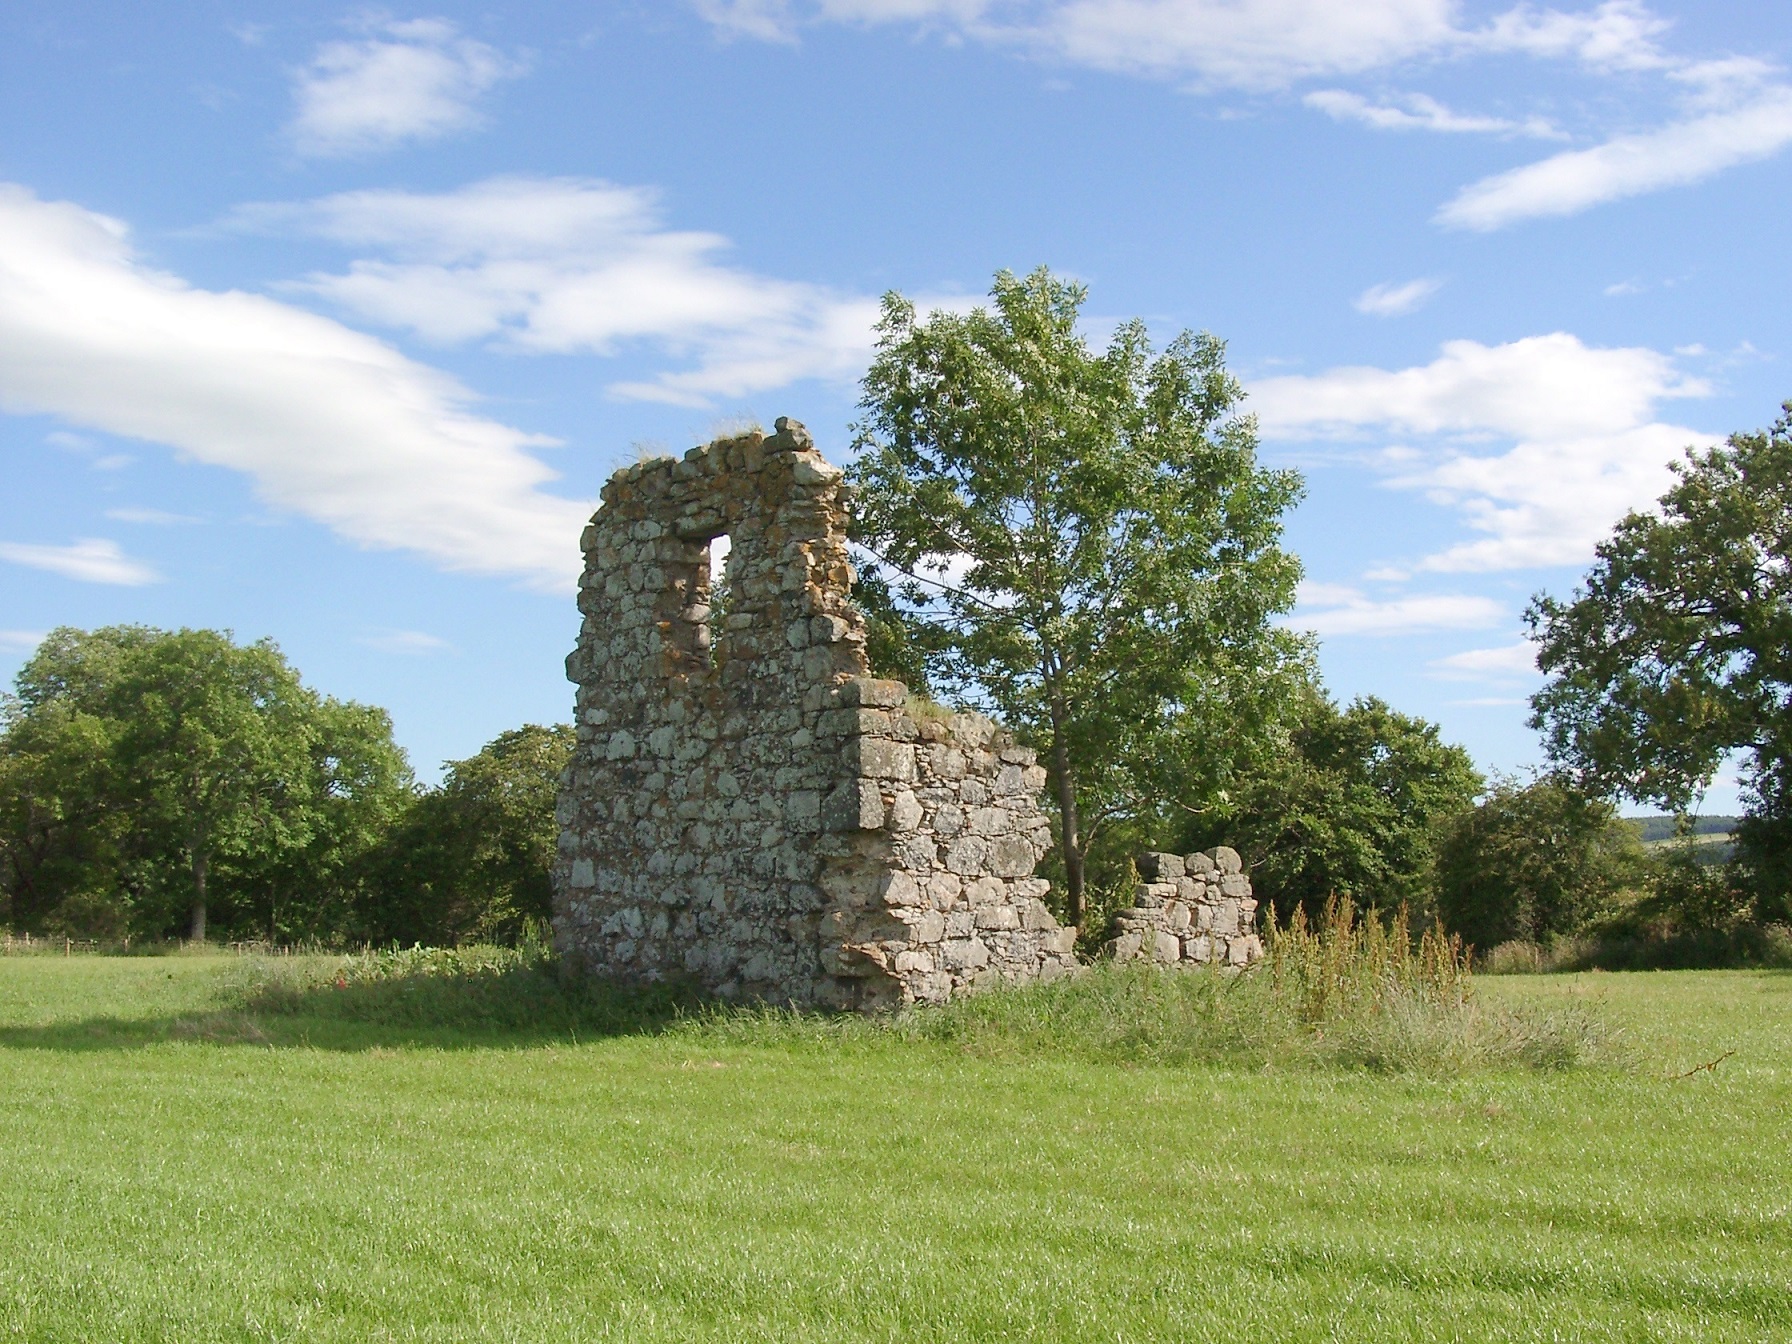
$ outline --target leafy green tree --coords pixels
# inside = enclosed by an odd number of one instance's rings
[[[391,792],[406,792],[410,777],[382,712],[317,697],[269,640],[242,647],[220,632],[126,627],[54,630],[20,672],[0,744],[0,847],[8,856],[7,883],[15,920],[74,919],[161,935],[183,922],[191,938],[205,938],[220,885],[240,918],[281,878],[296,887],[316,883],[320,871],[298,862],[308,849],[316,856],[350,829],[343,814],[391,806]]]
[[[240,647],[218,631],[182,630],[150,642],[121,664],[101,703],[120,727],[112,748],[140,827],[168,837],[192,880],[188,938],[204,942],[208,920],[208,882],[218,859],[243,863],[302,846],[308,841],[317,701],[270,640]]]
[[[369,899],[363,910],[364,935],[380,942],[451,944],[472,940],[513,941],[530,921],[547,920],[551,914],[551,868],[557,846],[556,792],[576,739],[570,725],[527,725],[501,734],[473,757],[449,763],[441,788],[420,794],[388,837]]]
[[[1619,819],[1608,801],[1589,795],[1561,774],[1549,774],[1527,784],[1500,779],[1475,808],[1459,814],[1446,828],[1439,849],[1439,910],[1446,927],[1483,952],[1510,940],[1544,941],[1576,932],[1613,908],[1620,894],[1646,885],[1650,864],[1635,827]]]
[[[1443,742],[1435,724],[1394,711],[1376,697],[1359,698],[1342,710],[1316,687],[1308,688],[1301,707],[1252,769],[1240,776],[1225,807],[1193,821],[1184,840],[1189,849],[1222,842],[1235,846],[1249,865],[1255,888],[1284,918],[1299,906],[1315,917],[1333,895],[1390,912],[1402,906],[1422,920],[1436,911],[1436,845],[1440,827],[1471,808],[1484,783],[1465,749]]]
[[[310,765],[312,783],[304,844],[285,850],[259,876],[251,894],[270,941],[310,938],[333,939],[360,930],[363,909],[375,899],[372,882],[389,837],[406,816],[418,795],[408,758],[394,740],[390,714],[383,708],[325,698],[317,706]]]
[[[91,926],[110,936],[126,931],[129,913],[112,900],[110,875],[120,869],[122,856],[120,816],[109,804],[106,775],[111,724],[56,703],[25,716],[15,699],[0,708],[6,727],[0,738],[0,924],[21,930],[87,933]]]
[[[1792,402],[1767,432],[1733,434],[1724,446],[1687,453],[1657,511],[1627,515],[1600,547],[1582,587],[1566,602],[1539,595],[1527,613],[1548,683],[1533,699],[1533,724],[1544,732],[1548,754],[1592,793],[1633,798],[1684,812],[1732,752],[1743,758],[1749,804],[1737,838],[1740,858],[1754,879],[1761,915],[1784,917],[1792,894]]]
[[[1292,606],[1299,562],[1280,548],[1283,517],[1303,488],[1297,474],[1258,467],[1254,423],[1237,413],[1243,390],[1225,370],[1221,341],[1185,332],[1157,355],[1139,321],[1121,324],[1104,351],[1093,352],[1076,328],[1086,291],[1041,269],[1024,278],[998,274],[989,307],[919,319],[913,304],[895,293],[884,298],[877,357],[866,377],[853,479],[859,491],[855,538],[875,558],[870,577],[885,584],[937,690],[988,709],[1039,748],[1052,778],[1059,817],[1068,919],[1082,921],[1088,854],[1106,823],[1217,792],[1236,754],[1274,715],[1305,659],[1304,645],[1270,618]]]

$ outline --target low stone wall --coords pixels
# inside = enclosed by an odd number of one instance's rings
[[[1162,964],[1226,964],[1245,967],[1262,957],[1263,945],[1255,929],[1256,902],[1237,851],[1225,846],[1186,856],[1153,852],[1141,854],[1135,862],[1141,879],[1133,906],[1116,917],[1117,936],[1106,944],[1106,953],[1117,961],[1150,960]]]
[[[560,787],[554,923],[560,953],[594,973],[639,982],[687,976],[722,997],[862,1009],[941,1000],[993,981],[1052,977],[1072,970],[1075,930],[1058,926],[1043,903],[1049,885],[1031,875],[1051,836],[1037,799],[1045,773],[990,720],[911,703],[903,684],[868,676],[863,619],[851,604],[842,473],[819,455],[801,424],[780,419],[772,436],[751,432],[617,472],[583,537],[582,629],[567,672],[576,685],[577,749]],[[711,543],[730,538],[724,592],[711,588]]]

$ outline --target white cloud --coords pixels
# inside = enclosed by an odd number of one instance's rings
[[[1700,61],[1671,55],[1657,41],[1672,25],[1638,0],[1608,0],[1588,10],[1564,11],[1521,2],[1478,27],[1465,26],[1458,0],[695,0],[698,10],[723,34],[792,42],[805,24],[903,24],[1098,70],[1176,80],[1207,90],[1279,91],[1309,81],[1363,75],[1415,62],[1510,54],[1573,61],[1594,75],[1653,74],[1682,85],[1685,119],[1652,132],[1629,133],[1471,184],[1440,209],[1437,219],[1448,226],[1487,230],[1532,217],[1572,213],[1614,199],[1702,179],[1729,167],[1773,154],[1792,141],[1792,94],[1769,63],[1747,55]],[[1328,88],[1306,94],[1307,103],[1337,118],[1388,130],[1422,130],[1567,138],[1541,116],[1506,118],[1458,113],[1426,94],[1412,93],[1377,102],[1349,89]]]
[[[1353,303],[1356,310],[1367,315],[1385,317],[1404,315],[1421,307],[1441,288],[1442,282],[1432,278],[1420,278],[1401,284],[1378,284],[1364,291]]]
[[[504,177],[435,195],[379,190],[347,193],[301,204],[243,206],[229,220],[233,228],[296,231],[387,254],[354,262],[344,274],[313,274],[303,287],[370,320],[408,329],[438,343],[485,339],[525,352],[611,354],[643,342],[694,360],[694,367],[612,386],[621,397],[702,406],[811,377],[854,380],[871,359],[877,300],[810,284],[765,277],[719,261],[728,241],[717,234],[666,229],[660,221],[653,192],[585,179]]]
[[[788,0],[692,0],[699,15],[726,37],[741,37],[773,42],[789,43],[795,41],[795,24]]]
[[[868,25],[901,22],[942,29],[955,36],[990,42],[1102,70],[1162,77],[1192,78],[1213,87],[1276,89],[1307,77],[1362,72],[1439,49],[1463,37],[1453,24],[1454,0],[1241,0],[814,0],[806,5],[783,0],[697,0],[699,12],[728,35],[787,41],[806,23],[841,22]]]
[[[426,655],[449,650],[453,647],[444,639],[424,632],[405,630],[392,630],[358,639],[359,644],[384,652],[402,655]]]
[[[1671,358],[1645,348],[1597,349],[1564,332],[1490,346],[1467,339],[1445,342],[1440,357],[1428,365],[1393,371],[1369,367],[1343,367],[1315,376],[1290,375],[1258,381],[1251,386],[1252,402],[1265,434],[1289,438],[1322,436],[1364,426],[1389,427],[1414,434],[1496,434],[1557,439],[1641,425],[1660,398],[1705,396],[1710,390],[1703,382],[1678,375]]]
[[[31,654],[46,636],[46,631],[0,630],[0,652]]]
[[[0,184],[0,405],[11,411],[53,413],[78,426],[170,445],[194,460],[247,473],[268,503],[304,514],[363,546],[413,549],[445,569],[521,575],[560,587],[577,571],[576,536],[590,507],[541,490],[554,473],[525,449],[548,441],[469,412],[469,394],[448,377],[336,322],[254,294],[195,290],[176,277],[144,267],[131,253],[124,225],[71,204],[42,202],[21,187]]]
[[[1452,0],[1255,0],[1074,0],[1049,7],[1036,26],[1034,40],[1066,59],[1100,69],[1165,76],[1191,75],[1210,85],[1251,89],[1277,89],[1311,76],[1375,70],[1447,45],[1455,35]]]
[[[1266,438],[1402,436],[1401,452],[1381,459],[1390,486],[1423,492],[1435,503],[1458,510],[1470,530],[1481,535],[1420,559],[1415,567],[1438,572],[1468,572],[1583,563],[1612,524],[1631,508],[1647,507],[1670,483],[1668,465],[1687,445],[1709,443],[1712,436],[1653,418],[1663,399],[1708,396],[1706,383],[1679,375],[1671,358],[1645,348],[1591,349],[1570,334],[1558,333],[1494,346],[1452,340],[1433,363],[1401,370],[1342,368],[1317,375],[1275,377],[1251,385],[1252,402]],[[1476,451],[1480,444],[1508,443],[1493,452]]]
[[[1522,640],[1514,644],[1468,650],[1431,661],[1428,665],[1442,676],[1452,679],[1480,679],[1538,675],[1535,644],[1528,640]]]
[[[486,44],[460,36],[454,24],[440,18],[381,23],[370,37],[325,43],[295,79],[296,112],[288,133],[301,154],[319,157],[344,156],[389,148],[410,140],[428,140],[478,124],[475,102],[500,80],[521,74],[524,65]]]
[[[201,521],[198,517],[149,508],[123,507],[106,510],[105,516],[113,520],[145,525],[166,526],[193,524]]]
[[[1602,203],[1701,180],[1733,166],[1769,157],[1792,143],[1792,87],[1778,86],[1763,90],[1747,105],[1686,120],[1649,132],[1618,136],[1592,148],[1566,152],[1468,185],[1437,212],[1439,223],[1486,233],[1526,219],[1571,215]]]
[[[1425,130],[1448,133],[1488,133],[1515,134],[1541,138],[1561,138],[1563,134],[1544,118],[1528,118],[1521,121],[1497,117],[1466,115],[1454,112],[1438,101],[1422,94],[1401,95],[1396,102],[1374,103],[1362,96],[1345,90],[1331,89],[1312,92],[1303,97],[1304,103],[1341,121],[1356,121],[1376,129],[1391,130]]]
[[[79,540],[67,546],[5,542],[0,544],[0,559],[53,573],[83,582],[128,586],[141,586],[158,581],[160,577],[153,569],[125,555],[116,542],[106,539],[89,538]]]
[[[1307,78],[1363,73],[1419,58],[1482,52],[1571,58],[1596,69],[1652,69],[1668,64],[1653,41],[1669,25],[1632,0],[1608,0],[1593,10],[1569,13],[1521,4],[1479,29],[1463,27],[1455,0],[1100,0],[697,0],[696,9],[726,36],[791,42],[804,25],[833,22],[866,25],[904,23],[1031,52],[1102,70],[1195,80],[1209,87],[1280,89]]]
[[[1633,71],[1660,69],[1670,63],[1655,40],[1673,26],[1636,0],[1607,0],[1592,10],[1575,13],[1537,9],[1525,3],[1498,16],[1474,37],[1477,45],[1486,50],[1522,52],[1538,56],[1571,57],[1596,68]]]
[[[1299,589],[1297,610],[1283,623],[1325,637],[1352,636],[1396,636],[1436,630],[1489,628],[1505,623],[1510,617],[1502,603],[1482,596],[1454,594],[1405,596],[1375,600],[1353,588],[1338,585],[1303,583]]]

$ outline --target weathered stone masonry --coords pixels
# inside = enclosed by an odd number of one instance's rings
[[[801,425],[780,419],[771,438],[754,432],[618,471],[583,538],[582,632],[567,669],[577,688],[578,747],[560,788],[554,924],[561,953],[595,973],[641,982],[685,976],[726,997],[861,1009],[945,998],[982,983],[1056,977],[1074,968],[1074,929],[1060,928],[1043,903],[1049,884],[1031,875],[1051,838],[1038,798],[1045,772],[988,719],[911,705],[903,684],[868,677],[863,621],[851,604],[842,473],[819,456]],[[730,537],[722,627],[710,578],[710,544]]]
[[[1262,957],[1264,948],[1255,926],[1256,901],[1236,850],[1222,846],[1186,856],[1153,852],[1140,855],[1135,862],[1140,878],[1133,907],[1116,915],[1116,935],[1104,949],[1115,961],[1148,960],[1167,965],[1179,964],[1248,966]]]

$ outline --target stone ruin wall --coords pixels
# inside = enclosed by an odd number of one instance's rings
[[[1145,960],[1166,964],[1249,966],[1263,956],[1263,946],[1255,926],[1256,901],[1236,850],[1223,846],[1184,856],[1166,853],[1145,853],[1135,861],[1140,877],[1133,906],[1115,917],[1116,937],[1106,944],[1106,954],[1118,961]]]
[[[554,929],[560,953],[590,972],[634,982],[689,978],[720,997],[857,1009],[936,1001],[987,983],[1057,977],[1074,969],[1074,929],[1060,927],[1042,902],[1049,885],[1031,874],[1051,840],[1038,800],[1045,771],[989,719],[911,704],[903,684],[869,677],[863,620],[847,598],[853,577],[845,541],[846,486],[798,423],[779,419],[774,436],[748,433],[617,472],[583,538],[582,631],[566,670],[576,685],[577,747],[559,793]],[[722,619],[710,578],[710,544],[730,537]]]

